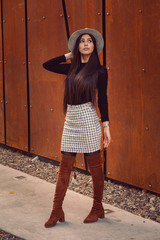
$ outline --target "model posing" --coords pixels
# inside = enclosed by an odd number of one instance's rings
[[[49,220],[45,223],[45,227],[51,227],[56,225],[57,221],[61,222],[65,221],[64,213],[62,208],[62,204],[69,184],[70,176],[76,156],[76,153],[84,153],[92,177],[94,194],[93,199],[93,206],[88,216],[85,218],[84,223],[89,223],[97,221],[100,218],[104,218],[104,209],[102,205],[104,182],[103,165],[100,152],[101,142],[101,131],[100,120],[97,115],[94,104],[96,99],[96,89],[98,89],[98,105],[101,115],[101,120],[103,124],[103,138],[104,148],[108,148],[111,138],[109,127],[108,104],[106,92],[107,92],[107,84],[108,78],[107,69],[103,66],[100,65],[98,54],[103,50],[103,39],[101,35],[97,30],[87,28],[76,31],[72,34],[69,40],[68,45],[71,52],[52,59],[44,63],[43,67],[48,70],[56,73],[68,75],[65,81],[64,102],[64,110],[66,114],[64,126],[61,143],[61,150],[62,156],[60,164],[53,204],[53,208]],[[68,61],[68,59],[72,59],[71,63],[60,63]]]

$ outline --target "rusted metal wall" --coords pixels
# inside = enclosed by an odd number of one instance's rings
[[[64,117],[62,104],[63,102],[64,76],[47,71],[42,67],[42,63],[52,58],[65,53],[68,51],[67,44],[67,38],[63,13],[62,5],[61,1],[53,0],[48,0],[44,2],[43,0],[27,0],[28,26],[28,48],[29,70],[29,81],[30,103],[30,145],[31,153],[33,153],[57,160],[60,160],[60,146]]]
[[[142,72],[142,107],[143,129],[143,150],[144,158],[143,167],[141,171],[142,178],[143,180],[140,186],[160,193],[160,133],[160,94],[160,70],[159,66],[160,60],[160,1],[154,0],[151,5],[149,0],[143,2],[142,16],[142,27],[141,52],[140,56],[142,69],[143,67],[145,72]]]
[[[2,49],[2,25],[0,25],[0,143],[5,143],[4,128],[4,104],[3,87],[3,66]],[[0,20],[1,18],[1,0],[0,2]]]
[[[66,3],[66,8],[68,20],[69,28],[71,34],[74,31],[83,27],[95,28],[102,32],[102,2],[101,0],[95,1],[96,0],[84,1],[77,1],[76,3],[71,0],[67,0]]]
[[[159,49],[160,49],[159,27],[158,23],[160,18],[160,1],[146,1],[138,0],[120,1],[106,0],[106,42],[107,66],[109,70],[109,108],[111,123],[112,142],[108,150],[107,161],[107,176],[114,179],[118,180],[157,192],[160,192],[159,148],[160,138],[158,133],[160,128],[159,123],[160,113],[159,115],[160,103],[160,83],[159,79],[160,73],[159,63],[160,55]]]
[[[160,42],[159,34],[160,4],[159,0],[152,1],[148,0],[84,0],[78,1],[68,0],[64,1],[50,0],[2,0],[3,10],[4,69],[6,120],[6,144],[32,153],[60,161],[60,145],[64,119],[62,107],[65,76],[49,72],[42,68],[42,63],[51,58],[68,52],[67,41],[67,32],[71,34],[75,30],[86,27],[95,28],[102,33],[106,32],[106,54],[100,56],[101,63],[105,62],[105,55],[107,63],[109,77],[108,88],[109,112],[111,124],[110,125],[112,140],[107,152],[106,176],[110,178],[134,185],[160,193],[159,146],[160,140],[159,133],[160,85],[159,78],[160,74],[159,61],[160,54],[159,50]],[[3,103],[0,103],[0,142],[4,143],[4,112]],[[3,68],[0,62],[0,98],[3,102]],[[84,155],[78,153],[77,160],[77,167],[85,169]],[[2,62],[2,42],[0,38],[0,57]],[[106,22],[101,19],[105,16]]]
[[[13,0],[15,1],[8,0],[4,0],[3,3],[3,25],[4,47],[4,67],[5,89],[5,97],[6,119],[6,141],[7,145],[27,151],[28,149],[28,132],[27,97],[27,92],[26,69],[26,52],[25,29],[25,0]]]

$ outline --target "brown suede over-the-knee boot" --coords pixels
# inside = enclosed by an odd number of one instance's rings
[[[65,221],[64,214],[62,207],[63,201],[69,184],[70,176],[73,166],[75,160],[75,156],[73,156],[62,154],[62,158],[60,164],[59,171],[57,179],[56,187],[55,192],[53,203],[53,209],[50,216],[49,220],[45,223],[45,227],[52,227],[56,225],[57,221],[63,222]]]
[[[84,223],[88,223],[95,222],[99,219],[97,218],[104,218],[104,209],[102,205],[103,192],[104,186],[104,179],[103,166],[102,162],[101,153],[97,153],[97,154],[89,156],[86,156],[87,163],[92,177],[94,194],[93,199],[93,206],[88,216],[85,218]]]

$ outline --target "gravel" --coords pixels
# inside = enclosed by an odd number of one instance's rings
[[[154,193],[125,184],[112,180],[106,179],[105,182],[104,187],[103,202],[109,204],[137,215],[146,218],[153,220],[160,223],[160,195],[155,193]],[[31,175],[45,180],[52,183],[56,183],[56,179],[58,174],[58,163],[52,160],[48,160],[42,157],[36,158],[32,155],[29,156],[22,151],[7,147],[3,145],[0,145],[0,164],[16,169]],[[79,193],[85,195],[92,197],[93,195],[92,186],[92,182],[90,174],[81,170],[76,170],[77,177],[76,181],[73,177],[73,172],[72,174],[69,189]],[[10,239],[21,239],[19,238],[7,238]],[[5,238],[0,238],[1,239]]]
[[[26,240],[21,238],[20,238],[16,236],[6,232],[0,229],[0,240]]]

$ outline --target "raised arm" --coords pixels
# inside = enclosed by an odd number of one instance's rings
[[[67,75],[70,68],[70,63],[63,63],[67,60],[72,58],[72,53],[67,53],[67,54],[56,57],[49,60],[44,63],[43,62],[43,66],[46,70],[57,73]]]

